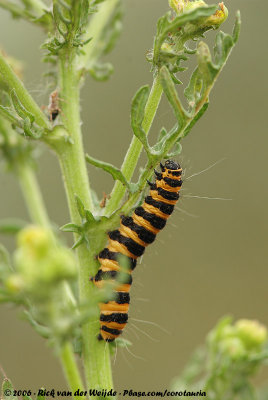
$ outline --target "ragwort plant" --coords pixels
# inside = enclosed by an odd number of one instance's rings
[[[208,400],[260,400],[267,399],[267,386],[261,387],[257,390],[252,383],[252,379],[259,371],[263,364],[267,365],[268,357],[268,337],[266,327],[261,324],[257,321],[244,319],[239,320],[234,323],[232,317],[227,316],[221,319],[211,332],[207,335],[206,345],[200,347],[195,351],[190,360],[178,378],[175,378],[171,388],[176,391],[182,391],[186,390],[190,392],[198,391],[203,388]]]
[[[113,70],[112,64],[102,62],[102,57],[112,50],[121,31],[122,19],[122,0],[54,0],[47,3],[42,0],[0,1],[0,7],[10,12],[14,18],[22,18],[47,31],[47,39],[42,46],[44,51],[44,62],[48,63],[51,82],[54,88],[49,108],[50,116],[42,110],[23,84],[18,63],[4,54],[0,54],[0,143],[3,159],[19,181],[31,219],[31,225],[24,227],[23,222],[11,220],[1,222],[1,232],[18,233],[17,248],[12,258],[1,246],[1,301],[15,303],[22,306],[26,317],[35,330],[52,344],[60,360],[71,391],[82,390],[84,383],[76,364],[75,352],[80,353],[83,362],[86,388],[113,389],[110,361],[112,346],[96,340],[99,329],[98,316],[98,304],[101,300],[113,295],[112,284],[104,290],[97,290],[89,281],[89,276],[94,276],[98,268],[95,256],[105,245],[107,231],[113,229],[119,224],[120,214],[129,214],[142,197],[147,180],[161,160],[178,156],[181,151],[181,141],[191,130],[208,108],[210,93],[232,50],[238,39],[240,27],[240,17],[237,13],[233,34],[217,33],[212,56],[208,46],[204,41],[206,32],[218,29],[228,16],[228,12],[224,4],[208,5],[202,0],[169,0],[170,10],[158,20],[153,46],[146,55],[153,77],[152,87],[144,86],[139,89],[133,99],[131,107],[131,122],[133,137],[120,170],[107,162],[97,160],[84,152],[81,128],[80,105],[80,89],[88,74],[94,79],[102,81],[108,79]],[[65,232],[74,232],[74,248],[69,249],[61,242],[60,233],[55,231],[47,214],[35,173],[36,155],[35,150],[39,142],[43,142],[55,152],[61,168],[70,214],[70,221],[60,229]],[[115,181],[114,187],[105,207],[101,208],[90,186],[86,166],[87,162],[110,173]],[[163,94],[168,100],[175,116],[175,125],[169,132],[163,127],[155,144],[150,146],[147,138]],[[188,59],[195,57],[196,67],[184,91],[184,107],[177,93]],[[137,183],[130,182],[143,149],[148,156]],[[119,339],[118,345],[125,345],[124,339]]]

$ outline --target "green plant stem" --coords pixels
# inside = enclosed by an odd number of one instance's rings
[[[89,69],[99,58],[103,51],[103,44],[100,39],[106,26],[108,25],[112,15],[114,11],[120,2],[120,0],[110,0],[104,2],[100,7],[99,11],[91,17],[90,22],[88,26],[86,34],[86,38],[93,37],[89,44],[86,47],[85,45],[84,54],[81,55],[79,63],[79,70],[84,68]]]
[[[80,123],[79,86],[78,71],[76,63],[77,59],[75,49],[69,48],[60,56],[59,79],[60,95],[63,100],[61,103],[63,123],[72,140],[72,143],[62,141],[58,146],[56,150],[58,154],[65,183],[65,187],[68,200],[69,207],[72,223],[81,224],[81,218],[78,212],[75,195],[79,196],[85,207],[93,211],[93,207],[87,173],[82,141]],[[99,322],[94,319],[83,325],[82,330],[83,352],[84,363],[87,388],[112,389],[113,387],[110,362],[109,347],[103,342],[97,342],[97,336],[99,328]],[[89,281],[89,277],[94,275],[96,271],[95,253],[91,253],[83,243],[77,249],[77,253],[79,264],[79,287],[81,304],[87,303],[94,294],[95,289]],[[96,242],[98,242],[97,233],[96,231]],[[74,240],[78,240],[77,235]]]
[[[142,125],[145,132],[147,135],[149,132],[151,127],[160,102],[163,91],[158,74],[154,80],[148,100],[146,105],[143,123]],[[129,182],[134,172],[140,156],[143,146],[139,140],[134,136],[131,143],[122,165],[121,170],[124,175]],[[119,207],[120,203],[124,196],[126,189],[127,188],[120,183],[122,182],[116,181],[112,192],[110,201],[108,203],[105,211],[106,215],[110,215],[113,212]]]
[[[53,242],[56,242],[50,223],[40,189],[34,172],[32,166],[25,162],[17,167],[18,175],[22,190],[30,216],[33,222],[41,226],[49,231]],[[72,346],[69,342],[65,342],[60,349],[60,357],[67,381],[70,388],[73,392],[78,389],[83,390],[83,385],[78,368],[77,367],[74,356]],[[69,287],[66,282],[64,288],[67,297],[69,298],[65,300],[72,301],[71,292],[70,294]]]
[[[28,16],[26,12],[24,10],[13,3],[11,3],[6,0],[0,0],[0,7],[10,12],[14,17],[18,17],[27,18]]]
[[[45,9],[46,11],[48,7],[42,2],[44,1],[38,0],[22,0],[26,7],[34,11],[37,17],[39,17],[43,15],[44,11]]]
[[[37,180],[36,176],[33,170],[32,166],[25,162],[20,164],[17,168],[17,172],[22,190],[24,196],[28,211],[30,215],[32,221],[37,224],[48,230],[52,229],[51,228],[50,222],[47,214],[42,196]]]
[[[80,376],[79,370],[78,370],[73,352],[72,346],[71,344],[67,342],[67,343],[63,344],[60,350],[60,356],[62,367],[64,371],[66,379],[69,384],[69,386],[73,393],[78,390],[78,389],[83,391],[84,386]],[[85,396],[76,396],[72,398],[80,398],[80,397],[85,399]]]
[[[22,82],[14,72],[5,59],[2,53],[0,51],[0,74],[6,85],[8,85],[9,90],[15,89],[17,95],[19,99],[25,108],[34,115],[36,123],[41,127],[46,129],[50,129],[50,125],[48,120],[44,113],[41,110],[30,94],[27,90]]]

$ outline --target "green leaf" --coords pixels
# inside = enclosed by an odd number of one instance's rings
[[[132,346],[132,343],[128,340],[124,338],[118,337],[115,341],[110,343],[109,346],[111,356],[114,356],[116,352],[116,349],[119,347],[123,348],[127,348],[128,346]]]
[[[61,227],[60,228],[61,231],[66,232],[71,232],[80,233],[81,231],[81,227],[78,225],[72,223],[68,223],[66,224]]]
[[[87,154],[86,157],[86,161],[92,165],[105,171],[112,175],[112,176],[114,180],[118,180],[124,185],[128,188],[129,188],[129,184],[126,179],[122,172],[117,168],[111,164],[101,161],[95,159]]]
[[[208,108],[209,104],[207,101],[202,107],[191,121],[187,126],[183,132],[182,136],[180,137],[186,137],[198,120],[201,118]]]
[[[114,71],[114,69],[111,63],[97,63],[93,65],[93,66],[90,70],[89,68],[89,72],[94,79],[98,81],[104,81],[108,80]]]
[[[132,123],[138,126],[141,126],[142,122],[143,122],[145,109],[146,105],[149,95],[150,90],[148,85],[145,85],[138,90],[134,97],[132,101],[131,115],[131,119]]]
[[[0,271],[1,269],[1,265],[3,266],[2,269],[6,271],[8,270],[12,270],[10,256],[7,250],[4,246],[5,245],[0,244]]]
[[[149,152],[149,147],[146,134],[145,133],[142,127],[142,125],[144,117],[145,109],[149,95],[150,90],[149,89],[148,85],[147,85],[140,88],[135,95],[132,101],[131,112],[131,124],[133,131],[134,135],[138,138],[143,145],[146,151]]]
[[[8,108],[1,105],[0,106],[0,115],[2,116],[6,119],[13,124],[18,125],[19,122],[15,115],[11,112]]]
[[[198,70],[202,80],[202,87],[200,93],[202,99],[206,93],[207,88],[212,85],[212,84],[216,78],[218,73],[219,73],[219,68],[215,66],[212,62],[211,56],[209,48],[207,44],[203,42],[200,42],[198,46],[197,52],[198,64]],[[218,36],[222,33],[220,32],[221,33],[216,36]],[[224,57],[225,61],[226,57]]]
[[[190,77],[189,83],[185,90],[184,89],[184,94],[189,103],[192,104],[193,107],[198,99],[199,101],[199,97],[197,100],[196,96],[196,92],[200,92],[202,84],[200,86],[201,79],[200,77],[198,68],[196,68],[192,74],[191,79]]]
[[[6,219],[0,220],[0,233],[5,234],[9,234],[14,235],[16,234],[27,225],[27,222],[19,219],[11,218],[13,219]]]
[[[171,130],[164,140],[161,148],[160,153],[162,157],[160,158],[166,158],[166,155],[169,150],[175,145],[176,141],[177,138],[180,132],[180,130],[176,129],[172,130]]]
[[[23,121],[23,128],[25,135],[34,139],[38,139],[42,136],[43,130],[41,129],[37,130],[33,127],[29,118],[27,116]]]
[[[81,244],[85,242],[85,238],[86,237],[82,236],[73,244],[72,249],[74,249],[78,248]]]
[[[29,311],[24,310],[23,314],[25,318],[39,335],[44,338],[47,339],[51,336],[51,332],[49,328],[45,326],[40,324],[34,319]]]
[[[179,141],[177,141],[173,147],[173,151],[167,154],[168,155],[164,158],[168,159],[173,158],[177,156],[181,153],[182,149],[182,147]]]
[[[24,395],[22,396],[23,400],[32,400],[32,398],[31,397],[27,395]]]
[[[180,101],[173,81],[170,73],[167,67],[163,66],[160,71],[160,76],[161,84],[166,95],[168,100],[170,103],[172,107],[176,118],[180,127],[184,125],[186,116],[186,113]]]
[[[78,211],[82,220],[85,219],[90,223],[94,221],[95,221],[95,219],[93,215],[90,211],[86,209],[82,201],[79,196],[75,194],[76,203],[77,205]]]
[[[203,7],[199,7],[195,9],[177,16],[173,19],[171,12],[169,12],[159,19],[157,25],[157,32],[154,43],[154,49],[153,62],[155,66],[160,66],[160,53],[161,47],[163,43],[168,37],[172,33],[177,33],[179,28],[187,24],[188,23],[193,22],[197,26],[206,17],[208,17],[214,13],[215,13],[218,7],[216,6],[205,6]],[[193,33],[193,39],[197,35]]]
[[[96,219],[93,215],[90,210],[86,209],[85,210],[85,217],[88,223],[91,223],[96,221]]]
[[[241,16],[240,11],[237,11],[235,25],[234,24],[233,35],[232,33],[234,43],[236,43],[238,41],[241,29]]]
[[[14,391],[11,381],[7,378],[4,378],[2,385],[2,399],[5,400],[17,400],[17,397],[13,395]]]
[[[85,218],[85,207],[82,201],[79,196],[75,194],[75,198],[77,207],[79,214],[82,219]]]
[[[102,38],[101,38],[103,46],[103,53],[104,55],[109,53],[113,50],[120,35],[122,30],[122,19],[123,15],[122,6],[122,1],[119,1],[119,2],[116,8],[113,12],[111,16],[109,21],[106,26],[106,29],[103,30]]]
[[[62,37],[64,38],[67,33],[67,26],[71,24],[71,20],[67,19],[63,14],[61,9],[58,3],[54,1],[53,6],[53,17],[57,28]],[[63,29],[64,26],[64,31]]]
[[[81,0],[79,4],[79,27],[82,28],[86,25],[88,21],[89,11],[89,1],[87,0]]]
[[[46,397],[43,395],[39,394],[38,396],[37,394],[36,400],[46,400]],[[38,391],[38,393],[42,391],[46,392],[45,391],[45,389],[41,387]]]
[[[33,123],[35,119],[34,115],[27,110],[25,108],[20,101],[16,93],[15,89],[12,89],[10,94],[11,96],[12,103],[17,113],[22,119],[29,118],[31,124]]]

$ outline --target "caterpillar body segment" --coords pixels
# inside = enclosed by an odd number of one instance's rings
[[[145,199],[142,205],[136,208],[132,216],[122,216],[119,229],[113,231],[108,233],[108,245],[99,253],[98,258],[100,263],[100,267],[95,277],[91,279],[96,286],[100,288],[104,285],[107,280],[117,281],[120,275],[120,279],[115,291],[116,295],[115,299],[99,304],[100,310],[100,333],[98,338],[110,342],[114,341],[122,332],[127,323],[130,298],[129,294],[132,282],[132,272],[136,266],[137,258],[141,256],[144,252],[146,247],[154,241],[158,232],[164,228],[167,220],[172,213],[175,205],[179,198],[179,194],[182,184],[182,169],[179,164],[171,160],[167,160],[164,165],[160,164],[162,173],[155,171],[156,179],[154,183],[148,182],[150,187],[150,193]],[[130,268],[125,268],[127,264]]]

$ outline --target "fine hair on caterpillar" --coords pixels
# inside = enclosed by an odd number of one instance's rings
[[[179,164],[171,160],[167,160],[164,165],[160,164],[161,172],[155,171],[155,182],[148,182],[150,189],[149,195],[146,196],[143,203],[134,210],[132,216],[121,216],[120,228],[108,233],[108,245],[99,253],[98,258],[100,263],[100,267],[97,273],[91,280],[98,288],[102,288],[106,281],[113,281],[117,282],[120,275],[120,282],[114,290],[116,298],[99,304],[100,310],[100,333],[98,338],[107,342],[112,342],[122,333],[128,321],[128,314],[130,299],[129,294],[132,282],[132,272],[135,268],[137,264],[137,258],[141,257],[148,245],[154,242],[157,233],[165,227],[167,220],[173,211],[176,204],[180,196],[179,194],[182,184],[182,169]]]

